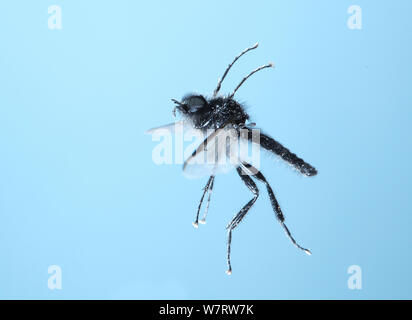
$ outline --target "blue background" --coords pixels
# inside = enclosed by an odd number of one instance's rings
[[[411,119],[411,1],[205,1],[153,2],[121,1],[40,1],[2,1],[0,7],[0,298],[176,298],[196,299],[377,298],[412,298],[411,253]],[[151,152],[157,143],[144,133],[146,129],[173,121],[171,98],[179,99],[189,91],[211,94],[226,66],[237,53],[258,41],[260,47],[237,62],[223,85],[222,92],[229,93],[246,73],[271,60],[277,67],[255,75],[237,92],[237,98],[247,104],[252,121],[317,168],[320,174],[313,178],[303,178],[280,162],[266,157],[261,164],[263,172],[272,184],[285,214],[288,225],[299,242],[314,252],[310,257],[293,247],[276,220],[264,189],[249,215],[233,234],[233,276],[226,276],[226,223],[252,196],[235,173],[217,177],[207,224],[196,230],[191,226],[206,179],[188,180],[182,174],[180,165],[154,165]],[[347,28],[348,7],[353,4],[361,5],[363,12],[363,30],[351,30]],[[48,30],[48,9],[53,3],[62,7],[62,30]],[[47,267],[56,264],[62,268],[62,290],[49,290]],[[348,290],[349,265],[359,265],[362,269],[362,290]]]

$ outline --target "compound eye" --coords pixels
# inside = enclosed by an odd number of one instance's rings
[[[196,112],[200,109],[204,108],[206,102],[204,98],[200,96],[192,96],[187,98],[186,98],[184,102],[189,108],[189,112],[193,112],[192,113]]]

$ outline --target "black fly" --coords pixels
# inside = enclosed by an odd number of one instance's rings
[[[206,185],[199,204],[194,225],[197,229],[199,222],[204,224],[208,209],[216,175],[218,171],[219,163],[218,158],[223,154],[224,158],[228,156],[226,148],[227,140],[223,145],[223,150],[219,155],[219,147],[216,139],[221,133],[230,130],[235,132],[235,137],[248,143],[257,143],[264,149],[278,156],[288,163],[305,176],[313,176],[317,174],[317,170],[269,136],[259,131],[257,140],[253,138],[254,123],[247,123],[249,116],[240,103],[233,98],[236,92],[246,80],[256,72],[274,66],[270,63],[254,70],[242,80],[232,93],[226,96],[219,95],[221,85],[233,64],[243,55],[249,51],[257,48],[257,44],[241,52],[226,69],[213,94],[212,98],[206,98],[202,95],[196,94],[187,95],[180,101],[172,99],[176,106],[173,111],[174,116],[177,110],[182,116],[183,122],[193,130],[197,130],[208,136],[184,163],[183,170],[187,171],[190,166],[194,164],[199,157],[205,157],[206,153],[213,149],[218,153],[212,153],[212,160],[206,155],[209,161],[213,164],[207,172],[210,176]],[[259,196],[259,190],[252,178],[262,182],[266,187],[272,206],[277,218],[291,241],[298,248],[310,255],[310,251],[300,246],[292,236],[284,221],[284,216],[273,191],[267,180],[256,166],[237,155],[236,161],[230,164],[235,167],[244,184],[250,189],[254,196],[234,217],[231,222],[227,225],[228,235],[227,253],[228,275],[232,272],[230,257],[231,248],[232,232],[244,218]],[[200,221],[199,215],[203,201],[208,192],[208,196],[204,216]],[[167,125],[160,128],[171,127]],[[241,133],[246,131],[246,135]]]

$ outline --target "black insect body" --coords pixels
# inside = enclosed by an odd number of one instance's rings
[[[185,96],[182,101],[172,100],[176,105],[173,114],[177,110],[192,128],[204,132],[212,130],[212,132],[184,163],[183,170],[187,169],[197,157],[204,156],[207,150],[216,147],[216,137],[223,131],[229,129],[234,131],[236,136],[250,142],[257,143],[253,139],[252,133],[254,124],[247,124],[249,117],[240,103],[233,99],[235,93],[250,76],[263,69],[272,67],[271,63],[256,69],[243,79],[233,92],[227,96],[218,96],[221,84],[233,64],[245,53],[256,48],[258,43],[252,47],[248,48],[238,55],[225,71],[214,92],[212,98],[208,99],[201,95],[194,94]],[[310,251],[300,246],[292,236],[284,221],[284,216],[273,191],[268,182],[260,171],[250,163],[238,156],[237,160],[233,165],[236,169],[241,179],[253,194],[253,198],[238,212],[227,226],[228,234],[227,260],[228,268],[227,273],[231,274],[232,270],[230,257],[232,236],[232,232],[245,216],[256,201],[259,195],[259,190],[253,179],[263,183],[266,187],[275,214],[293,244],[310,255]],[[278,156],[306,176],[313,176],[317,174],[316,169],[297,156],[271,137],[259,131],[258,144],[264,149]],[[210,176],[206,185],[199,204],[194,225],[197,229],[199,222],[204,224],[208,210],[216,173],[217,162],[209,172]],[[207,193],[208,195],[204,216],[199,220],[200,209]],[[249,133],[242,136],[241,131]]]
[[[249,117],[240,104],[233,99],[228,97],[219,97],[213,98],[208,101],[202,95],[190,95],[183,98],[181,103],[175,100],[172,100],[177,104],[176,109],[180,111],[184,117],[186,117],[191,121],[193,126],[197,129],[215,129],[222,128],[229,123],[240,127],[244,126]]]

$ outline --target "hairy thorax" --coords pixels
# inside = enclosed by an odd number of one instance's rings
[[[248,114],[245,112],[243,107],[238,102],[233,99],[227,98],[220,97],[209,100],[208,107],[204,112],[200,113],[194,118],[192,118],[193,123],[196,128],[203,129],[212,129],[221,128],[228,124],[242,127],[249,118]]]

